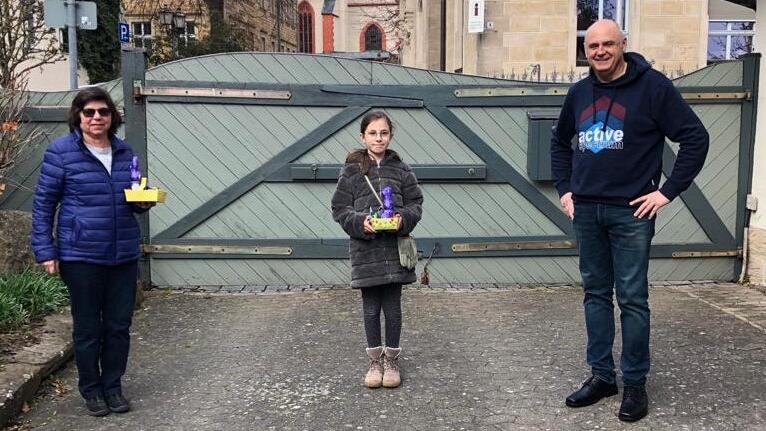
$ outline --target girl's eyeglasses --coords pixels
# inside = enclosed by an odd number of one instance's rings
[[[383,139],[384,139],[390,136],[390,132],[385,130],[379,132],[375,131],[369,131],[368,130],[367,135],[373,138],[377,137],[378,135]]]
[[[108,108],[100,108],[96,109],[90,108],[86,108],[81,110],[82,113],[85,117],[90,118],[94,117],[95,113],[98,112],[98,114],[102,117],[112,116],[111,115],[111,110]]]

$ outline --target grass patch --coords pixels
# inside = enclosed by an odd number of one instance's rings
[[[28,268],[20,272],[0,274],[0,332],[13,330],[18,328],[31,320],[42,317],[57,310],[62,306],[67,304],[69,299],[67,290],[64,284],[58,276],[51,276],[36,268]]]

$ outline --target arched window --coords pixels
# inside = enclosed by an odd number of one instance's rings
[[[367,26],[367,27],[363,34],[363,42],[362,51],[380,51],[383,49],[384,41],[384,35],[379,25],[372,23]]]
[[[299,51],[305,53],[314,53],[314,14],[311,6],[308,2],[304,1],[298,5],[298,29]]]

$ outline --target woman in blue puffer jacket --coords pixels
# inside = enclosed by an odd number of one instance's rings
[[[131,186],[130,165],[134,153],[130,146],[114,135],[121,122],[121,117],[109,95],[102,88],[92,87],[80,91],[73,100],[69,113],[70,133],[55,140],[45,153],[34,198],[31,240],[36,259],[49,274],[60,273],[70,293],[75,357],[79,378],[79,389],[90,415],[101,416],[114,412],[127,412],[131,407],[122,394],[121,378],[125,371],[129,348],[129,330],[132,320],[137,279],[140,233],[134,214],[151,208],[151,203],[131,204],[126,202],[123,190]],[[55,240],[53,234],[54,218],[58,208]]]

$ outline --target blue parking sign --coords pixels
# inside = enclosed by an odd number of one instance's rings
[[[129,24],[125,23],[118,23],[118,27],[119,39],[120,43],[128,43],[130,38]]]

